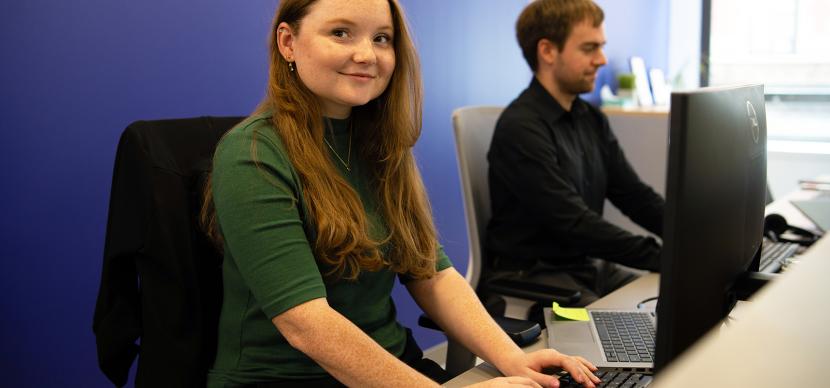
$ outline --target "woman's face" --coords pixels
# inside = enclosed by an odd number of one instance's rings
[[[299,33],[284,22],[278,26],[280,51],[289,62],[294,62],[296,71],[304,84],[318,97],[325,116],[336,118],[345,118],[349,116],[352,107],[363,105],[382,94],[388,85],[395,67],[395,56],[393,39],[394,28],[388,0],[318,0],[310,9],[305,18],[300,21]]]

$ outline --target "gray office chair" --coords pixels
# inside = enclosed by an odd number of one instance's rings
[[[491,217],[490,194],[489,190],[487,153],[489,149],[496,123],[503,109],[495,106],[472,106],[459,108],[453,112],[453,126],[457,149],[460,176],[463,192],[465,213],[467,220],[469,244],[469,252],[467,278],[471,285],[479,291],[483,289],[490,293],[530,300],[547,305],[554,301],[567,305],[576,303],[581,296],[581,291],[558,287],[548,284],[539,284],[526,277],[504,277],[488,279],[480,285],[483,272],[487,267],[483,246],[487,225]]]
[[[485,266],[483,246],[484,234],[491,216],[487,161],[486,156],[492,137],[496,121],[504,108],[489,106],[460,108],[453,112],[452,120],[455,135],[469,241],[468,265],[465,277],[471,286],[478,291],[482,288],[480,283]],[[502,278],[495,280],[488,280],[486,286],[488,295],[479,294],[488,311],[496,321],[511,337],[517,344],[524,345],[535,341],[541,330],[539,325],[532,322],[504,317],[504,302],[500,295],[528,299],[536,302],[549,303],[554,300],[569,305],[580,298],[580,292],[536,283],[519,278]],[[446,361],[446,369],[451,376],[455,376],[474,366],[475,356],[461,344],[448,337]],[[438,326],[423,314],[418,322],[421,326],[441,330]]]
[[[475,106],[456,109],[452,116],[452,121],[458,159],[459,175],[461,181],[469,244],[468,267],[466,278],[473,288],[477,288],[482,272],[484,252],[482,248],[486,229],[491,216],[487,154],[492,138],[496,122],[502,111],[503,107],[489,106]]]
[[[477,289],[482,274],[483,260],[482,246],[484,233],[491,215],[489,187],[488,183],[486,153],[489,147],[496,121],[504,108],[491,106],[461,108],[454,111],[452,117],[465,210],[469,248],[467,271],[465,277],[473,289]],[[447,371],[453,376],[474,366],[475,356],[461,345],[448,338],[447,359]],[[497,315],[504,314],[503,307],[497,308]]]

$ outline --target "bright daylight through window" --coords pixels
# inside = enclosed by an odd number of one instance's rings
[[[830,24],[825,19],[830,13],[830,0],[710,0],[711,7],[708,78],[709,86],[736,83],[762,83],[766,85],[769,136],[774,139],[830,141],[830,58]]]

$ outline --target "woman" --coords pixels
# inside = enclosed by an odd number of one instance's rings
[[[539,373],[543,366],[561,366],[591,387],[593,366],[583,359],[565,356],[550,350],[525,355],[489,317],[464,279],[456,272],[438,244],[425,191],[411,152],[421,128],[421,84],[416,54],[400,8],[395,0],[283,0],[276,14],[272,38],[269,87],[267,96],[255,114],[229,132],[217,148],[203,219],[217,242],[224,246],[224,297],[219,329],[218,354],[209,376],[209,386],[325,386],[341,384],[352,386],[432,386],[443,377],[426,361],[409,333],[396,320],[390,293],[397,275],[421,307],[453,336],[509,376],[484,383],[494,385],[556,386],[555,378]]]

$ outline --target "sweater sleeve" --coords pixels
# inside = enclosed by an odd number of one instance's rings
[[[299,181],[270,125],[261,125],[262,120],[241,128],[237,128],[228,133],[218,147],[214,160],[213,184],[215,208],[225,244],[226,260],[233,260],[244,282],[269,319],[303,302],[327,296],[326,290],[304,228],[304,212],[301,206]]]

